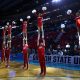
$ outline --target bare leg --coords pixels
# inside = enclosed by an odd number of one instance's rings
[[[26,38],[25,41],[26,39],[26,44],[28,44],[27,39],[27,33],[25,33],[26,37]]]
[[[42,39],[44,39],[44,35],[43,24],[41,29],[42,33]]]
[[[38,27],[38,35],[37,46],[39,45],[40,35],[40,29]]]
[[[80,30],[77,26],[77,29],[78,33],[77,31],[78,36],[79,44],[78,42],[80,48]]]
[[[8,47],[11,48],[11,34],[9,34],[8,37]]]
[[[9,65],[10,58],[11,46],[11,35],[12,34],[8,35],[7,47],[6,56],[6,66],[8,69]]]
[[[25,33],[23,33],[23,47],[25,44]]]

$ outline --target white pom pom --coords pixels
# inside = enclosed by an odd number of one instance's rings
[[[70,48],[70,45],[68,44],[67,43],[66,48]]]
[[[33,10],[32,11],[33,14],[37,12],[36,11],[35,9]]]
[[[23,22],[23,19],[21,17],[20,21]]]
[[[30,19],[31,17],[32,16],[27,16],[27,19]]]
[[[12,24],[16,24],[16,22],[14,21],[12,21]]]
[[[72,12],[72,10],[68,10],[67,13],[67,15],[70,15]]]
[[[42,9],[43,11],[47,10],[47,7],[42,7]]]
[[[7,25],[9,25],[9,22],[7,22]]]
[[[4,29],[4,27],[1,28]]]
[[[62,29],[65,28],[65,24],[61,24],[61,27]]]
[[[7,24],[5,27],[6,28],[8,28]]]

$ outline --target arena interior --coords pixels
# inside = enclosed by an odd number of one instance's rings
[[[0,0],[0,80],[80,80],[80,0]]]

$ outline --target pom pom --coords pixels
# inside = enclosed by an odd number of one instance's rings
[[[6,28],[8,28],[7,24],[5,27]]]
[[[31,17],[32,16],[27,16],[27,19],[30,19]]]
[[[61,27],[62,29],[65,28],[65,24],[61,24]]]
[[[16,24],[16,22],[14,21],[12,21],[12,24]]]
[[[20,21],[23,22],[23,19],[21,17]]]
[[[66,48],[70,48],[70,45],[68,44],[67,43]]]
[[[68,10],[67,13],[67,15],[70,15],[72,12],[72,10]]]
[[[33,10],[32,11],[33,14],[37,12],[36,11],[35,9]]]
[[[4,27],[1,28],[4,29]]]
[[[47,7],[42,7],[42,9],[43,11],[47,10]]]
[[[9,25],[9,22],[7,22],[7,25]]]

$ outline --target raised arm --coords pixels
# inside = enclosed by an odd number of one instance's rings
[[[35,14],[36,17],[38,17],[37,11],[35,9],[31,11],[33,12],[31,13]]]
[[[45,39],[43,37],[43,44],[45,47]]]

